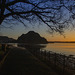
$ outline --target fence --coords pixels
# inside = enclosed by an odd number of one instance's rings
[[[55,52],[44,50],[45,49],[41,49],[39,50],[30,50],[35,56],[39,57],[44,60],[50,63],[51,64],[52,64],[56,67],[62,68],[61,69],[61,70],[63,74],[64,75],[66,75],[63,73],[68,72],[69,72],[69,75],[71,72],[71,75],[75,75],[75,57],[74,57],[71,55],[67,56],[63,54],[53,53]]]

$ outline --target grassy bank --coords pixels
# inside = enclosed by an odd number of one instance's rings
[[[29,50],[32,54],[38,58],[43,62],[49,66],[57,73],[60,75],[74,75],[75,73],[75,65],[74,62],[75,64],[75,59],[72,57],[60,54],[55,53],[53,52],[49,52],[45,50]]]
[[[8,46],[4,52],[2,49],[2,45],[0,43],[0,70],[1,68],[1,67],[4,61],[8,54],[9,50]]]

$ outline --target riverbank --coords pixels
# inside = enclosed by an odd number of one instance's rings
[[[7,46],[6,51],[2,51],[4,50],[0,49],[0,69],[1,71],[1,68],[5,60],[9,53],[9,48]]]
[[[6,51],[2,57],[1,56],[0,65],[0,71],[5,60],[9,53],[9,51],[7,51],[7,53]]]
[[[32,54],[38,58],[43,62],[49,66],[57,73],[60,75],[75,75],[75,57],[74,59],[73,55],[66,56],[66,55],[61,54],[50,51],[44,50],[45,49],[35,50],[36,49],[32,50],[29,49],[29,50]]]
[[[6,58],[2,67],[0,75],[55,75],[59,75],[55,73],[57,72],[54,71],[49,67],[34,56],[27,50],[23,48],[19,48],[15,47],[13,48],[12,48],[10,52]]]

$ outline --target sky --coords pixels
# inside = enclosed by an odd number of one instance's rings
[[[1,27],[0,30],[0,35],[3,36],[8,36],[8,37],[16,39],[23,34],[25,34],[29,31],[34,31],[38,33],[43,37],[44,37],[49,41],[75,41],[75,28],[73,28],[73,27],[69,29],[65,29],[64,32],[64,34],[62,35],[58,34],[60,33],[55,32],[52,34],[51,35],[48,31],[49,27],[46,27],[48,26],[43,23],[42,24],[38,23],[33,23],[35,22],[31,23],[25,21],[23,22],[27,22],[26,23],[28,27],[23,27],[25,26],[21,23],[17,21],[17,24],[12,25],[13,26],[11,30],[11,28]],[[63,17],[62,17],[60,22],[63,22],[63,18],[65,20],[71,18],[69,16],[73,13],[69,14],[70,12],[65,8],[61,8],[62,12],[61,14],[63,14]],[[60,3],[56,1],[54,5],[54,1],[52,4],[52,2],[48,3],[45,4],[47,4],[54,7],[55,5],[58,6],[59,4],[57,3]],[[74,4],[74,0],[65,4],[66,6],[69,5],[70,5],[70,6]],[[11,25],[6,23],[3,23],[1,24],[8,27],[8,26],[12,26]],[[29,6],[26,5],[26,8],[24,5],[23,3],[23,5],[25,8],[26,9],[28,7],[28,9],[27,10],[30,10],[31,8],[31,6],[27,7]],[[36,2],[36,3],[40,0],[37,0],[37,2],[34,0],[30,0],[28,1]],[[7,13],[11,13],[6,10],[5,13],[6,14]],[[75,19],[74,22],[72,22],[75,26]],[[40,7],[42,6],[44,5],[40,5]],[[15,9],[15,5],[13,8]],[[9,0],[12,1],[14,0]],[[74,12],[75,12],[75,11],[71,11]],[[57,16],[58,18],[58,15]]]
[[[22,34],[26,34],[27,32],[29,32],[29,31],[34,31],[40,34],[42,37],[45,37],[48,41],[75,41],[75,29],[73,28],[73,29],[69,29],[69,30],[67,29],[64,31],[64,36],[59,34],[59,33],[56,33],[56,32],[52,34],[48,33],[48,27],[46,25],[34,26],[31,25],[31,27],[25,27],[23,25],[19,23],[18,25],[13,26],[13,28],[11,29],[10,28],[1,28],[1,30],[0,30],[0,35],[2,35],[2,36],[7,36],[11,38],[17,39],[18,37],[21,36]],[[65,36],[65,37],[64,37]]]

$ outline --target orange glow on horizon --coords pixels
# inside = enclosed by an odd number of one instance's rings
[[[17,26],[14,28],[14,31],[9,29],[3,29],[1,30],[4,37],[5,36],[9,36],[7,37],[16,39],[23,34],[25,34],[30,31],[34,31],[40,34],[40,36],[44,37],[48,40],[46,41],[75,41],[75,30],[70,30],[72,31],[68,30],[67,29],[64,33],[65,37],[64,39],[64,36],[59,34],[60,33],[54,33],[53,36],[47,32],[45,28],[46,28],[48,27],[43,28],[41,27],[38,29],[39,28],[35,29],[37,28],[33,29],[26,29],[22,26],[21,28],[21,25],[19,29]]]
[[[43,37],[45,37],[47,39],[47,41],[75,41],[75,31],[73,30],[73,31],[67,31],[67,32],[65,32],[64,36],[63,35],[58,34],[57,33],[52,36],[52,35],[48,34],[44,34]],[[64,37],[65,36],[65,37]]]

